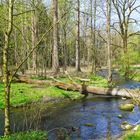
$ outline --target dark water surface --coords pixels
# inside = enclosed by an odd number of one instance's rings
[[[49,139],[52,140],[59,140],[58,135],[61,135],[59,134],[60,132],[62,136],[65,132],[65,134],[69,135],[71,140],[96,140],[105,139],[110,140],[110,139],[114,140],[118,138],[117,137],[121,135],[123,131],[121,130],[120,125],[123,121],[127,121],[131,123],[133,123],[137,122],[140,118],[140,109],[136,106],[133,112],[125,112],[118,109],[118,105],[124,101],[120,99],[116,98],[99,97],[91,97],[93,98],[83,100],[75,101],[64,101],[60,103],[56,103],[53,105],[40,104],[32,106],[31,108],[27,108],[21,109],[23,108],[13,110],[11,114],[11,119],[12,119],[11,123],[13,132],[14,131],[22,131],[32,129],[41,129],[46,131],[50,131],[49,134]],[[3,125],[3,114],[1,111],[0,116],[0,132],[2,135]],[[124,115],[122,119],[118,118],[119,113],[120,114]],[[89,123],[93,125],[92,127],[87,126],[84,124]],[[57,128],[64,128],[61,131]],[[63,140],[62,137],[59,139]]]

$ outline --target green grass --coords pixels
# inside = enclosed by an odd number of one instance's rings
[[[0,140],[47,140],[47,136],[46,132],[40,131],[29,131],[27,132],[21,132],[13,134],[9,136],[4,137],[0,137]]]
[[[46,96],[58,98],[68,98],[74,100],[72,99],[77,99],[83,97],[83,95],[78,92],[70,91],[66,91],[52,86],[44,85],[37,85],[21,83],[13,83],[11,86],[11,99],[10,97],[11,106],[16,107],[16,106],[20,106],[34,102],[38,102],[43,96]],[[101,76],[91,75],[93,74],[89,75],[83,78],[90,79],[90,82],[85,83],[88,85],[91,85],[101,87],[107,87],[108,85],[107,80],[101,77]],[[70,83],[75,82],[81,84],[83,83],[78,78],[74,77],[72,77],[73,81],[71,81],[68,77],[64,76],[58,76],[60,77],[56,77],[56,79],[65,83]],[[4,91],[3,86],[4,85],[0,84],[0,109],[3,109],[4,107]],[[48,77],[32,77],[32,79],[37,80],[48,80],[52,79]]]
[[[78,92],[69,91],[65,91],[61,89],[59,89],[55,87],[45,85],[41,86],[31,84],[19,83],[13,83],[11,86],[11,97],[10,102],[11,100],[11,106],[19,106],[34,102],[38,102],[43,96],[48,96],[58,98],[64,98],[77,99],[83,96]],[[0,84],[0,107],[1,109],[4,108],[4,91],[3,86],[4,85]]]
[[[129,132],[124,136],[123,140],[140,140],[140,125],[136,131],[133,131]]]
[[[107,79],[103,78],[103,77],[92,74],[88,75],[84,75],[84,74],[83,72],[83,77],[82,78],[91,80],[90,81],[85,83],[88,85],[91,85],[99,87],[107,87],[108,85]],[[77,75],[77,77],[73,76],[71,76],[72,80],[71,80],[66,76],[65,75],[61,76],[55,77],[55,79],[66,83],[71,83],[73,82],[81,84],[83,83],[80,81],[80,77],[79,79]],[[32,77],[32,79],[37,80],[53,80],[51,78],[47,77],[37,76],[39,77]]]
[[[99,87],[108,87],[108,83],[107,79],[103,78],[103,77],[91,74],[91,75],[88,76],[90,80],[90,83],[88,84],[93,85]]]

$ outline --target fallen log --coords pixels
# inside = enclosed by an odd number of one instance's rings
[[[85,85],[85,83],[81,84],[73,83],[66,83],[56,80],[53,78],[52,77],[52,81],[44,80],[35,80],[28,78],[30,77],[22,76],[18,76],[18,79],[22,82],[33,84],[48,84],[52,86],[53,86],[66,90],[74,91],[78,91],[84,94],[91,93],[91,94],[104,95],[116,96],[129,98],[133,98],[135,99],[140,98],[140,90],[135,91],[130,89],[131,90],[126,89],[114,88],[109,88],[97,87]]]

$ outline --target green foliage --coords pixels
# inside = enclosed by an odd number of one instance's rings
[[[137,130],[138,131],[127,132],[129,133],[125,135],[123,139],[124,140],[140,140],[140,125]]]
[[[132,80],[139,82],[140,82],[140,67],[138,66],[131,66],[131,71],[133,71]]]
[[[29,131],[27,132],[22,132],[13,134],[9,136],[3,137],[0,138],[0,140],[47,140],[47,136],[46,132],[40,131]]]
[[[133,78],[134,81],[140,82],[140,72],[139,72],[135,74]]]
[[[133,73],[135,73],[134,69],[132,69],[131,65],[138,64],[140,59],[140,55],[138,51],[136,50],[134,49],[136,48],[130,47],[129,46],[128,51],[125,55],[123,52],[121,53],[120,54],[116,60],[115,59],[115,64],[116,62],[119,67],[120,67],[119,70],[120,74],[123,75],[124,75],[124,74],[126,70],[126,66],[127,66],[127,70],[129,73],[129,75],[130,77],[127,77],[131,79],[131,75],[132,77]]]

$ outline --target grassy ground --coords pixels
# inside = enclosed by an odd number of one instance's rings
[[[4,137],[0,137],[0,140],[47,140],[47,136],[46,132],[40,131],[29,131],[27,132],[21,132],[13,134],[9,136]]]
[[[133,131],[129,132],[124,136],[123,140],[140,140],[140,125],[136,131]]]
[[[82,97],[82,96],[79,92],[67,91],[62,90],[55,87],[45,85],[41,86],[29,84],[21,83],[13,83],[11,86],[11,106],[19,106],[30,103],[39,101],[43,96],[46,96],[58,98],[65,98],[76,99]],[[1,109],[4,108],[4,95],[3,86],[4,85],[0,84],[0,107]]]
[[[80,94],[82,93],[72,91],[68,91],[62,90],[52,86],[44,85],[37,85],[21,83],[13,83],[11,86],[11,99],[10,97],[11,102],[11,106],[21,106],[30,103],[39,101],[43,96],[46,96],[58,98],[62,98],[77,99],[82,97],[84,96]],[[86,84],[95,86],[106,87],[107,85],[107,80],[99,76],[92,75],[88,75],[86,78],[90,79],[90,82],[86,83]],[[81,82],[78,78],[74,77],[72,77],[73,81],[71,81],[68,77],[64,76],[58,76],[60,77],[56,77],[56,79],[61,81],[64,82],[70,83],[72,82],[81,83]],[[4,85],[0,84],[0,109],[3,109],[4,107],[4,91],[3,86]],[[32,77],[32,79],[37,80],[37,79],[42,80],[52,80],[52,79],[41,77]]]

